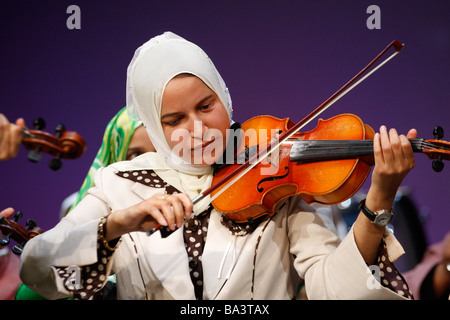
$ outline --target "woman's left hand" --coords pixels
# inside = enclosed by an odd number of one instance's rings
[[[374,152],[375,164],[372,176],[372,183],[367,196],[366,205],[373,211],[383,209],[390,209],[394,200],[398,188],[406,176],[415,166],[415,160],[411,144],[408,139],[415,139],[417,136],[417,130],[411,129],[407,135],[399,135],[395,129],[390,129],[388,133],[386,126],[382,126],[379,133],[374,136]]]
[[[373,212],[384,209],[391,209],[399,186],[408,173],[412,170],[415,164],[414,156],[411,145],[408,139],[413,139],[417,137],[417,132],[414,128],[408,132],[407,136],[399,135],[395,129],[387,130],[385,126],[382,126],[379,133],[374,136],[374,152],[375,166],[372,175],[371,185],[366,197],[365,205]],[[362,213],[360,213],[354,225],[353,232],[357,246],[364,260],[368,265],[373,264],[377,257],[380,243],[384,233],[385,227],[375,225]]]

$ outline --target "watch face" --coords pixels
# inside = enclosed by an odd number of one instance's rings
[[[384,226],[388,224],[391,220],[392,216],[390,213],[382,213],[377,216],[376,217],[374,223],[380,226]]]

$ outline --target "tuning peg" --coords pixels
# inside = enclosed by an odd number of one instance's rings
[[[19,255],[21,254],[23,250],[22,246],[18,245],[14,245],[16,246],[13,246],[12,251],[14,254]]]
[[[442,158],[440,155],[439,158],[432,161],[432,167],[435,172],[440,172],[442,171],[444,167],[444,162],[443,164]]]
[[[436,126],[433,131],[434,138],[438,140],[443,138],[444,136],[444,131],[442,127],[440,126]]]
[[[10,240],[10,234],[5,235],[4,237],[0,238],[0,246],[5,246],[9,244]],[[4,216],[0,216],[0,223],[2,223],[3,224],[6,219]]]
[[[36,163],[40,161],[42,157],[41,153],[41,147],[39,146],[38,145],[35,149],[30,151],[28,155],[28,159],[32,162]],[[39,117],[34,120],[33,125],[36,131],[37,130],[42,130],[45,128],[46,124],[43,118]]]
[[[49,166],[52,170],[56,171],[60,169],[62,167],[62,163],[60,159],[61,155],[59,153],[55,158],[49,161]],[[59,138],[61,138],[65,130],[66,132],[66,128],[64,124],[60,124],[56,127],[55,132],[55,136]]]
[[[9,234],[5,236],[1,238],[0,239],[0,246],[7,246],[10,242],[10,234]]]
[[[443,169],[444,168],[444,164],[442,160],[442,156],[440,155],[439,154],[438,158],[432,161],[432,167],[435,172],[441,172]],[[443,138],[444,136],[444,131],[442,127],[440,126],[436,126],[433,130],[433,134],[436,140],[439,140]]]
[[[41,148],[39,147],[37,147],[37,148],[29,152],[28,157],[28,158],[31,162],[35,162],[36,163],[40,161],[42,157],[41,153],[40,152]]]
[[[58,170],[62,167],[62,163],[58,155],[57,157],[50,160],[49,162],[49,166],[52,170],[56,171]]]
[[[13,218],[13,219],[14,222],[18,222],[22,217],[23,216],[23,212],[19,211],[17,211]]]
[[[62,135],[62,133],[66,131],[66,128],[64,124],[59,124],[55,129],[55,134],[59,139]]]
[[[36,130],[41,130],[45,129],[46,125],[45,120],[43,118],[39,117],[37,118],[33,121],[33,125]]]
[[[28,219],[26,222],[26,229],[27,231],[31,230],[37,226],[37,222],[33,219]]]

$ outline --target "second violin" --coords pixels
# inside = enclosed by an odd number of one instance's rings
[[[74,159],[82,156],[86,148],[86,143],[82,137],[78,133],[71,131],[67,131],[64,125],[58,125],[55,130],[55,135],[42,131],[45,127],[45,122],[41,117],[34,120],[34,126],[35,130],[23,130],[23,138],[22,143],[27,149],[31,150],[28,156],[29,160],[33,162],[38,162],[42,159],[41,152],[47,153],[56,157],[49,161],[49,167],[53,170],[58,170],[61,168],[62,164],[60,159]]]

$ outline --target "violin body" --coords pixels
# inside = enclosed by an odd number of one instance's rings
[[[366,179],[373,164],[373,157],[369,155],[355,158],[320,161],[295,162],[290,159],[291,149],[294,143],[304,140],[356,140],[373,139],[374,130],[355,115],[349,114],[342,114],[326,120],[319,119],[317,127],[310,131],[296,134],[283,143],[266,158],[248,172],[214,200],[213,205],[217,210],[239,223],[246,222],[266,214],[273,214],[284,199],[297,194],[308,203],[316,202],[326,204],[336,204],[349,198],[359,189]],[[270,116],[257,116],[242,124],[243,135],[239,148],[237,159],[241,155],[264,148],[272,141],[293,126],[293,122],[289,118],[281,119]],[[226,166],[217,172],[213,180],[213,184],[221,179],[234,169],[238,164]]]

